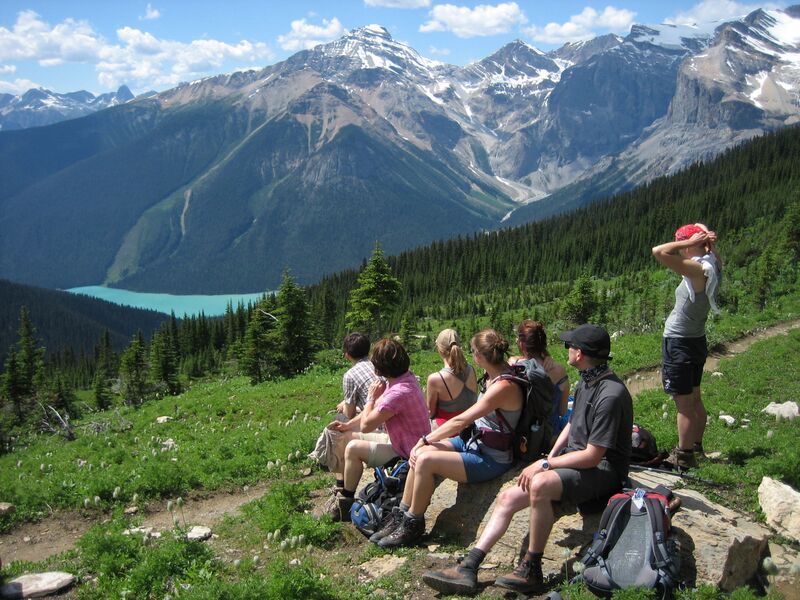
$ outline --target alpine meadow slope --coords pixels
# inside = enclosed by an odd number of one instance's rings
[[[544,53],[518,40],[488,57],[462,68],[427,59],[374,24],[263,69],[206,78],[74,120],[29,130],[0,132],[0,277],[53,288],[101,284],[137,290],[182,293],[249,292],[275,288],[286,266],[302,285],[360,263],[378,240],[389,254],[462,234],[530,221],[625,190],[707,159],[746,139],[799,121],[800,5],[782,10],[758,10],[739,20],[704,27],[634,26],[627,37],[607,36]]]

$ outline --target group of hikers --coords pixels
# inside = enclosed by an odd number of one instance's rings
[[[402,499],[369,539],[385,549],[413,545],[425,534],[425,515],[438,477],[472,484],[495,479],[514,466],[512,437],[526,400],[524,387],[509,375],[517,361],[533,360],[543,367],[553,386],[547,454],[522,469],[514,485],[501,492],[477,543],[459,564],[445,570],[426,572],[422,579],[432,588],[445,593],[471,593],[477,590],[477,568],[507,529],[514,514],[530,506],[528,550],[513,571],[496,579],[496,585],[522,593],[535,593],[543,590],[542,558],[556,515],[585,504],[602,502],[626,484],[630,460],[634,405],[626,386],[610,368],[611,339],[605,328],[587,323],[559,335],[567,350],[569,364],[579,372],[572,408],[567,410],[570,388],[567,370],[548,355],[546,329],[539,321],[525,320],[515,329],[519,355],[508,358],[510,345],[497,330],[485,329],[471,337],[468,348],[473,364],[484,372],[481,386],[457,332],[447,328],[437,336],[436,346],[444,367],[428,377],[425,393],[411,370],[408,354],[400,342],[387,338],[371,344],[366,336],[353,332],[344,339],[344,354],[353,365],[343,377],[344,398],[329,429],[340,437],[340,455],[330,462],[337,481],[329,513],[334,520],[348,520],[364,466],[379,467],[398,457],[410,463]],[[679,227],[673,241],[653,247],[654,258],[683,277],[675,293],[676,305],[666,321],[663,342],[663,386],[677,404],[678,445],[667,459],[677,469],[693,468],[702,449],[706,413],[699,390],[706,354],[705,323],[714,303],[721,276],[721,263],[715,248],[716,234],[700,223]]]

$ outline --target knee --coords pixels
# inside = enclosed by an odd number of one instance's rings
[[[415,463],[414,469],[417,474],[428,474],[432,472],[433,466],[433,461],[432,452],[421,452],[417,457]]]
[[[346,461],[355,460],[356,458],[361,459],[361,447],[360,440],[351,440],[345,447],[344,457]]]
[[[529,495],[531,506],[545,501],[549,502],[552,500],[550,490],[551,492],[551,487],[547,478],[543,472],[533,477],[529,490]]]

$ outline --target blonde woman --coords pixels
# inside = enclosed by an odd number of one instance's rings
[[[461,346],[461,341],[456,331],[452,329],[444,329],[438,336],[436,340],[436,348],[444,363],[443,368],[437,372],[430,375],[427,381],[427,402],[431,419],[439,426],[448,420],[456,416],[473,405],[477,398],[477,380],[473,367],[467,362]]]

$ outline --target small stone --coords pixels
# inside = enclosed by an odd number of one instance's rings
[[[160,424],[166,423],[173,420],[172,417],[168,416],[161,416],[157,417],[156,422]]]
[[[210,528],[202,526],[195,526],[187,533],[187,539],[191,541],[202,541],[206,540],[210,538],[212,533]]]
[[[136,506],[129,506],[124,509],[124,515],[129,516],[134,515],[138,513],[138,507]]]
[[[719,420],[723,421],[725,425],[729,427],[733,427],[736,423],[736,419],[733,417],[729,415],[722,414],[719,416]]]
[[[10,515],[14,512],[16,508],[14,504],[4,502],[0,502],[0,516],[5,516]]]
[[[312,473],[312,469],[310,468],[306,468],[302,470],[301,475],[304,477],[309,477]]]
[[[293,566],[297,566],[300,565],[300,560],[296,558],[294,559],[292,559],[289,563],[289,565]]]

